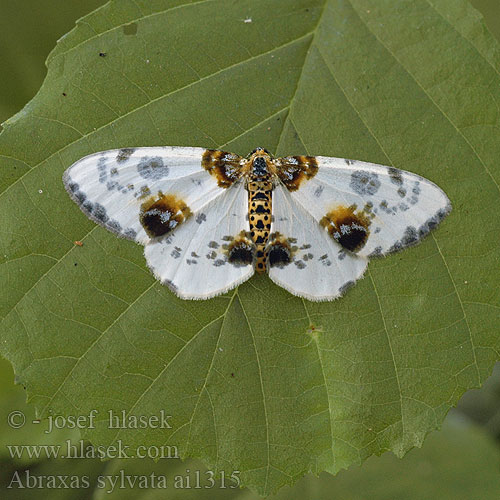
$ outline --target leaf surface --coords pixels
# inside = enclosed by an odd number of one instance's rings
[[[240,470],[242,483],[265,495],[309,472],[336,471],[390,449],[400,456],[434,430],[466,389],[480,386],[498,358],[500,221],[496,215],[500,196],[499,142],[500,63],[498,46],[466,0],[275,0],[113,1],[81,20],[48,57],[48,77],[35,99],[9,121],[0,137],[1,302],[1,347],[42,417],[52,414],[86,414],[95,407],[99,412],[99,424],[83,434],[95,444],[176,445],[182,457],[200,458],[213,470]],[[292,296],[259,276],[223,297],[201,302],[180,301],[151,277],[139,246],[120,240],[85,218],[67,195],[60,179],[65,168],[84,155],[109,148],[150,145],[185,145],[223,148],[243,155],[260,145],[275,153],[331,155],[388,164],[421,174],[445,189],[455,210],[425,242],[403,253],[370,263],[366,276],[340,301],[314,304]],[[171,414],[172,429],[109,429],[107,417],[109,409],[130,416]]]

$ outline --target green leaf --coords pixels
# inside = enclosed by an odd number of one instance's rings
[[[417,500],[436,498],[443,500],[468,500],[475,497],[484,500],[497,500],[500,487],[499,469],[500,465],[500,455],[494,440],[481,429],[453,419],[447,419],[442,431],[431,434],[422,449],[412,450],[402,462],[392,454],[386,454],[382,457],[373,457],[360,467],[354,467],[334,477],[324,472],[319,478],[308,475],[291,488],[284,488],[276,496],[268,497],[269,500],[309,499],[322,500],[340,499],[359,500],[371,499],[376,500],[398,499]],[[193,489],[199,476],[199,485],[208,486],[210,473],[194,461],[183,463],[179,461],[165,460],[154,464],[147,460],[116,460],[109,464],[106,474],[119,476],[121,469],[130,476],[141,475],[150,477],[152,471],[156,474],[156,484],[159,484],[158,476],[166,477],[168,498],[173,500],[189,498],[205,499],[260,500],[259,496],[246,491],[238,491],[230,488],[232,482],[226,481],[223,489],[221,483],[216,483],[213,488]],[[151,488],[143,492],[136,488],[119,490],[115,488],[110,494],[102,487],[95,496],[96,500],[157,499],[165,498],[165,489]],[[183,482],[175,481],[178,476],[184,477]],[[185,486],[175,488],[175,484]]]
[[[0,138],[1,279],[1,347],[40,415],[100,413],[98,426],[83,433],[95,444],[176,445],[181,456],[201,458],[212,470],[241,471],[242,483],[266,495],[310,472],[334,472],[389,449],[401,456],[438,426],[465,389],[481,385],[499,356],[499,220],[495,210],[500,199],[499,139],[500,49],[466,0],[270,0],[113,1],[83,19],[57,46],[48,59],[48,76],[35,100],[8,122]],[[65,193],[60,176],[71,163],[91,152],[117,147],[163,145],[222,147],[244,155],[259,144],[278,154],[305,153],[346,157],[393,165],[428,177],[446,190],[455,210],[426,241],[409,251],[370,263],[368,274],[343,299],[330,303],[312,303],[292,296],[259,276],[225,296],[199,303],[179,300],[153,279],[146,267],[140,246],[118,239],[86,219]],[[106,415],[110,409],[130,415],[172,414],[172,429],[109,429]]]
[[[399,499],[417,500],[438,497],[442,500],[497,499],[500,483],[498,472],[500,457],[496,444],[485,431],[466,423],[448,418],[441,432],[432,433],[421,449],[412,450],[402,462],[391,454],[371,458],[361,467],[354,467],[334,477],[326,473],[321,474],[319,478],[309,475],[303,478],[292,488],[284,488],[270,500],[287,500],[291,498],[326,500],[337,498],[356,500],[364,500],[369,497],[374,500]],[[161,500],[167,497],[171,500],[195,499],[226,500],[257,500],[261,497],[248,491],[231,488],[233,483],[228,479],[211,482],[212,473],[197,461],[160,460],[156,463],[149,459],[132,459],[101,462],[97,459],[74,459],[42,460],[25,470],[15,470],[6,462],[1,462],[0,487],[3,487],[2,498],[19,500],[33,498],[33,489],[19,489],[19,483],[26,485],[28,475],[41,481],[55,475],[71,478],[81,487],[51,489],[46,487],[37,489],[37,500],[59,498],[63,499],[88,498],[91,491],[95,500],[108,499]],[[88,486],[84,486],[84,477],[88,480]],[[11,483],[11,489],[5,489]]]
[[[286,500],[290,498],[313,498],[317,500],[337,499],[364,500],[368,498],[375,500],[397,499],[418,500],[429,498],[438,498],[442,500],[468,500],[474,498],[485,500],[497,500],[500,487],[500,481],[498,470],[500,463],[500,455],[495,441],[481,429],[453,419],[447,419],[441,432],[437,432],[430,435],[421,449],[412,450],[403,460],[398,460],[393,454],[370,458],[361,468],[355,467],[341,473],[334,478],[327,474],[322,474],[319,479],[309,476],[300,481],[293,489],[283,489],[273,500]]]
[[[95,499],[163,499],[168,491],[168,499],[196,498],[252,500],[261,498],[247,491],[230,488],[233,484],[227,477],[224,482],[216,481],[210,489],[212,474],[199,461],[160,460],[156,463],[149,459],[113,460],[102,462],[98,459],[72,458],[48,459],[44,452],[44,445],[60,446],[60,455],[65,453],[67,439],[71,439],[73,446],[79,446],[78,435],[72,430],[62,429],[47,433],[48,427],[43,424],[32,424],[33,412],[23,401],[23,390],[8,383],[12,375],[6,362],[0,359],[0,379],[6,382],[2,385],[0,403],[0,488],[4,499],[33,498],[33,489],[19,487],[19,481],[26,486],[28,474],[32,479],[65,475],[81,486],[70,488],[37,488],[37,499],[52,498],[89,498],[85,494],[92,491]],[[451,500],[477,498],[482,500],[497,499],[500,482],[498,474],[500,459],[497,443],[485,430],[469,424],[462,416],[449,414],[441,431],[432,433],[421,448],[413,450],[403,460],[399,460],[392,454],[371,458],[361,467],[353,467],[335,477],[324,473],[318,478],[308,475],[291,488],[284,488],[272,499],[313,498],[318,500],[336,498],[367,499],[367,491],[373,500],[400,499],[417,500],[439,496],[440,500]],[[41,450],[38,459],[28,459],[26,451],[21,460],[11,455],[6,445],[27,445]],[[7,412],[19,411],[25,414],[27,422],[23,428],[15,429],[7,425]],[[472,397],[485,391],[486,385],[481,391],[469,391],[466,396]],[[491,377],[487,382],[490,386],[498,381]],[[141,481],[150,487],[138,487]],[[83,478],[87,479],[89,486],[85,486]],[[198,481],[202,489],[195,488]],[[381,477],[390,481],[380,481]],[[167,489],[160,487],[166,483]]]

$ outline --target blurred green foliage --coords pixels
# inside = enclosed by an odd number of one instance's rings
[[[72,29],[77,19],[103,4],[104,0],[26,0],[18,1],[0,0],[0,66],[1,70],[0,87],[0,124],[23,107],[37,92],[46,74],[45,59],[59,38]]]
[[[479,10],[484,17],[486,23],[493,35],[500,39],[500,2],[497,0],[469,0],[474,7]]]

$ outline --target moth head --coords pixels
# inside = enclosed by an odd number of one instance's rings
[[[261,147],[256,147],[248,156],[248,158],[256,154],[261,155],[267,155],[268,157],[272,157],[271,156],[270,152],[266,149]]]

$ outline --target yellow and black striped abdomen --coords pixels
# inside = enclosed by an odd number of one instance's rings
[[[266,257],[265,250],[269,237],[271,225],[272,207],[272,194],[273,186],[272,182],[266,180],[264,181],[249,181],[247,185],[248,193],[249,208],[248,212],[251,237],[256,246],[256,271],[262,274],[266,269]]]

